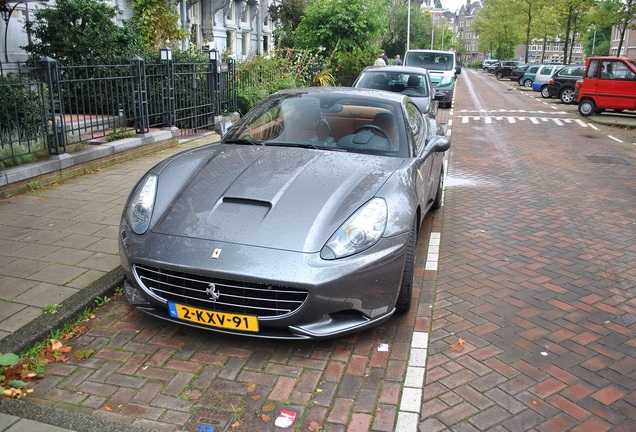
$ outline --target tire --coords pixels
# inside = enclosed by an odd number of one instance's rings
[[[405,266],[403,274],[401,286],[398,295],[395,308],[397,313],[405,313],[409,311],[411,305],[415,264],[415,258],[417,239],[417,219],[414,219],[409,237],[407,248],[407,253]]]
[[[581,115],[586,117],[590,116],[595,113],[596,109],[596,105],[592,99],[586,98],[580,102],[579,107],[578,105],[578,110]]]
[[[540,92],[543,98],[550,98],[550,95],[549,90],[547,85],[543,85]]]
[[[571,87],[567,87],[560,91],[560,99],[563,104],[572,104],[574,101],[574,89],[570,88]]]
[[[525,79],[523,82],[523,86],[526,88],[532,88],[532,83],[533,83],[531,79]]]
[[[435,199],[431,208],[434,210],[441,208],[442,204],[442,199],[444,187],[444,171],[442,166],[436,194]]]
[[[520,77],[517,82],[518,82],[518,85],[523,86],[524,84],[523,79],[524,78]]]
[[[498,80],[502,80],[504,76],[503,77],[503,73],[499,72],[497,72],[496,75],[496,79]]]

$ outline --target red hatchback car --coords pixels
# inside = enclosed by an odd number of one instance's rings
[[[589,116],[607,109],[618,111],[629,110],[636,110],[636,62],[632,59],[624,57],[591,57],[587,59],[583,79],[576,82],[576,94],[579,104],[579,113],[584,116]]]

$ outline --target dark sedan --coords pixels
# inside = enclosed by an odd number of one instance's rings
[[[577,80],[582,78],[585,66],[581,65],[574,65],[570,66],[566,66],[554,74],[553,74],[547,87],[547,92],[550,98],[560,98],[561,102],[565,104],[570,104],[578,102],[574,97],[575,85]]]
[[[162,162],[145,174],[134,188],[123,211],[119,232],[119,248],[126,279],[124,286],[129,303],[146,313],[168,321],[221,332],[268,338],[328,338],[359,331],[384,322],[396,312],[406,312],[411,305],[416,241],[425,214],[442,205],[444,152],[450,147],[450,140],[438,134],[410,97],[396,93],[363,89],[317,87],[282,91],[268,97],[238,122],[220,141],[178,154]]]
[[[513,68],[508,78],[512,81],[518,82],[520,85],[521,83],[520,81],[526,71],[530,66],[529,64],[519,64]]]

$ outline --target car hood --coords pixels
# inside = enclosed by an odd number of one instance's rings
[[[339,226],[357,209],[376,194],[379,189],[402,163],[403,159],[332,151],[268,146],[212,145],[174,159],[162,168],[158,184],[156,212],[151,230],[155,233],[311,253],[319,251]]]

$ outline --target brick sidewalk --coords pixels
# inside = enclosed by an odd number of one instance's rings
[[[440,263],[420,431],[462,430],[525,431],[636,431],[636,184],[634,180],[635,150],[631,144],[614,142],[599,132],[578,126],[564,128],[518,122],[511,127],[455,124],[445,198]],[[489,100],[489,108],[515,109],[515,99]],[[456,109],[467,107],[467,100],[461,100]],[[525,103],[523,110],[537,109],[530,103]],[[460,337],[465,342],[461,349],[456,348]],[[477,87],[483,84],[470,76]]]

